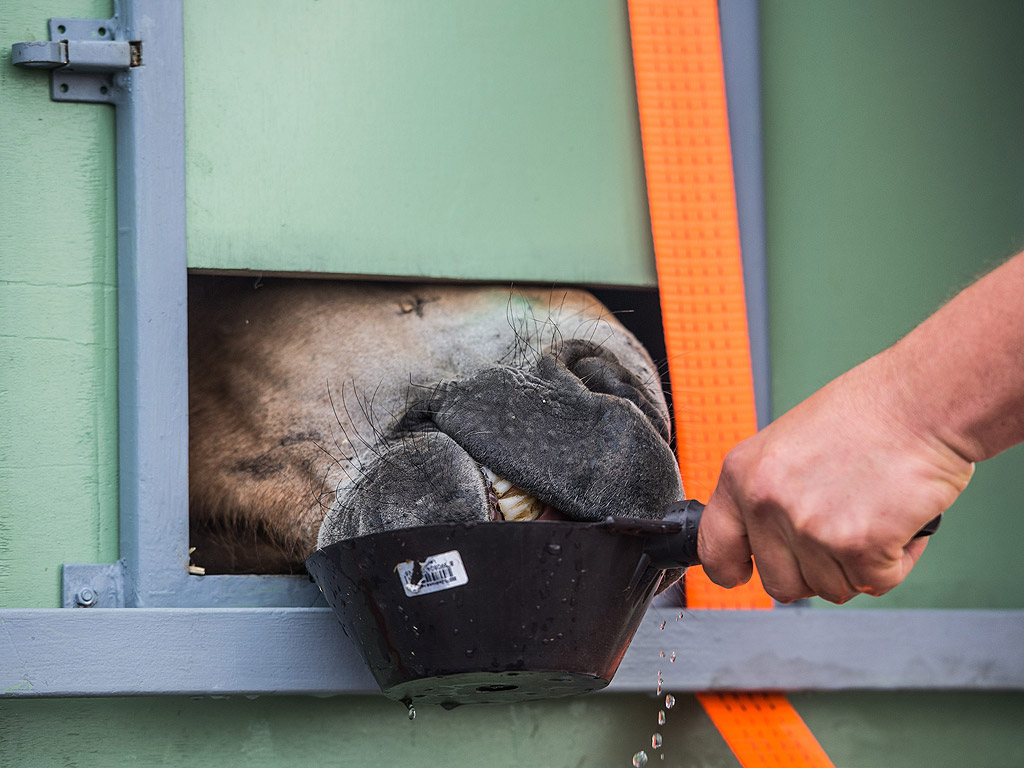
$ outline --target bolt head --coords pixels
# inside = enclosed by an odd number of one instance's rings
[[[90,588],[84,587],[78,591],[75,598],[77,604],[82,607],[92,607],[97,601],[97,594]]]

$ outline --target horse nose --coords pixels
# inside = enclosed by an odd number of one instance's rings
[[[623,366],[612,352],[602,345],[583,339],[569,339],[550,346],[546,352],[559,361],[591,391],[623,398],[637,405],[666,442],[670,442],[671,433],[667,415],[647,386],[632,372]]]

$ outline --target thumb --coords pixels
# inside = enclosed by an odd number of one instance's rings
[[[732,497],[720,485],[713,494],[703,513],[698,534],[698,553],[705,572],[712,581],[722,587],[730,588],[746,583],[751,578],[753,566],[747,532],[738,507]]]

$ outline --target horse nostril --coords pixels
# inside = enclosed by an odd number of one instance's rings
[[[602,346],[586,340],[571,339],[550,350],[551,354],[557,359],[590,390],[597,393],[607,394],[628,400],[638,406],[666,442],[670,442],[670,427],[665,415],[640,380],[629,370],[621,365],[614,354]]]

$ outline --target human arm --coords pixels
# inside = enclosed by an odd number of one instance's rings
[[[750,579],[752,553],[767,592],[784,603],[814,594],[842,603],[859,593],[883,594],[901,582],[920,556],[927,542],[912,536],[931,519],[949,507],[969,481],[975,465],[1024,439],[1024,257],[1022,253],[974,283],[896,344],[845,373],[754,436],[736,446],[725,459],[719,483],[705,511],[700,533],[700,556],[710,579],[729,588]]]

